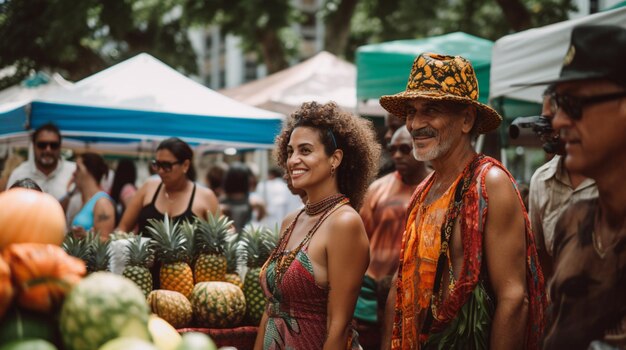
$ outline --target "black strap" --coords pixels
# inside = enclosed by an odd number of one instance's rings
[[[151,203],[154,207],[156,200],[156,199],[158,195],[163,184],[163,182],[161,182],[158,186],[156,191],[152,198]]]
[[[444,271],[448,264],[448,253],[451,235],[454,229],[454,223],[460,211],[464,197],[473,182],[475,170],[480,162],[484,157],[482,154],[478,154],[464,170],[463,179],[457,184],[455,189],[454,200],[450,202],[446,216],[446,220],[442,226],[441,231],[441,243],[440,254],[438,258],[432,296],[422,328],[421,333],[425,335],[429,335],[434,317],[432,312],[433,302],[433,297],[437,295],[441,289],[441,284]]]

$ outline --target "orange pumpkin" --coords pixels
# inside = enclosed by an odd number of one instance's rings
[[[14,291],[11,281],[11,274],[10,269],[8,265],[2,258],[0,255],[0,318],[1,320],[7,309],[10,304],[13,297]]]
[[[61,245],[66,231],[65,217],[64,212],[59,202],[52,195],[33,190],[21,188],[14,188],[0,193],[0,236],[0,250],[11,243],[45,243]]]
[[[17,289],[17,299],[20,305],[27,309],[44,312],[49,312],[60,306],[66,296],[71,290],[73,286],[79,282],[86,272],[85,263],[80,259],[70,256],[60,247],[48,244],[30,243],[21,244],[12,244],[6,248],[3,254],[11,269],[13,280]]]

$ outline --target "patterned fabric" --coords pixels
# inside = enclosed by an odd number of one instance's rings
[[[495,129],[500,125],[502,118],[493,108],[478,102],[479,90],[475,72],[470,62],[461,56],[451,56],[432,53],[424,53],[415,58],[405,91],[392,95],[385,95],[380,98],[380,105],[393,115],[405,117],[409,114],[409,107],[406,101],[418,98],[453,101],[471,104],[477,108],[478,116],[476,121],[478,133],[485,133]]]
[[[317,350],[322,349],[326,338],[327,307],[329,290],[316,284],[313,271],[313,267],[307,253],[308,245],[297,253],[296,257],[283,276],[279,286],[275,278],[276,262],[272,261],[261,271],[260,280],[265,295],[268,299],[266,311],[269,317],[266,327],[263,348],[267,350],[282,349],[307,350]],[[345,348],[349,349],[359,349],[356,332],[354,330],[350,342]]]
[[[418,349],[420,344],[419,335],[430,304],[441,243],[440,231],[446,217],[446,213],[454,194],[453,190],[461,177],[459,176],[451,185],[442,196],[430,204],[424,204],[423,200],[432,185],[432,175],[420,185],[421,190],[417,200],[420,205],[413,206],[408,218],[405,239],[402,255],[402,278],[398,277],[398,294],[396,304],[396,313],[400,310],[401,316],[399,320],[402,332],[394,335],[391,348]],[[396,326],[393,331],[396,333]]]
[[[600,340],[617,348],[626,349],[626,231],[622,230],[614,239],[611,244],[600,249],[598,244],[594,242],[594,223],[598,208],[598,199],[590,199],[577,202],[566,210],[556,224],[554,252],[556,270],[550,289],[553,300],[553,323],[549,329],[544,345],[546,349],[587,349],[592,340]]]
[[[499,162],[492,158],[479,155],[473,160],[478,163],[475,174],[470,173],[467,167],[463,176],[469,176],[476,181],[476,186],[471,186],[463,200],[459,219],[464,255],[469,258],[464,259],[462,268],[454,287],[438,307],[437,317],[433,323],[429,333],[439,333],[448,326],[468,299],[480,281],[483,256],[482,239],[487,218],[488,198],[485,186],[485,177],[491,167],[496,166],[508,175],[512,185],[516,186],[513,178]],[[536,349],[544,328],[544,311],[547,303],[544,288],[543,275],[540,270],[534,240],[527,215],[524,211],[526,231],[526,279],[529,298],[529,310],[526,334],[526,349]],[[410,309],[408,313],[401,307],[407,303],[404,299],[410,296],[412,285],[408,282],[416,278],[411,271],[411,265],[418,255],[407,254],[407,250],[411,248],[411,243],[417,239],[418,232],[410,228],[413,223],[410,216],[403,242],[402,258],[398,272],[396,311],[392,341],[392,349],[418,349],[419,345],[412,346],[404,343],[405,333],[409,334],[410,340],[415,341],[416,332],[409,329],[421,330],[421,321],[406,330],[407,320],[419,321]],[[422,205],[422,198],[428,190],[428,181],[424,181],[416,190],[411,207],[411,212]],[[426,335],[418,340],[422,342],[428,339]],[[523,206],[521,197],[515,187],[521,205]]]

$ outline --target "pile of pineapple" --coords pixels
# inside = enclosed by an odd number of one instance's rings
[[[248,226],[239,234],[232,231],[232,222],[226,216],[215,216],[209,213],[207,220],[197,219],[193,222],[175,223],[166,216],[163,220],[150,220],[148,229],[152,237],[149,241],[138,236],[121,235],[126,239],[127,259],[122,275],[132,281],[141,289],[152,311],[178,329],[189,327],[232,328],[244,325],[258,326],[265,307],[265,299],[259,281],[260,269],[275,247],[278,237],[275,232],[262,226]],[[63,244],[68,253],[85,261],[90,272],[106,270],[110,259],[110,244],[90,236],[85,239],[76,239],[69,236]],[[151,269],[154,263],[160,264],[159,271],[160,289],[152,290],[153,280]],[[243,283],[240,272],[244,264],[247,270]]]

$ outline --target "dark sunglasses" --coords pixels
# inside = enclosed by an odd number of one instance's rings
[[[563,94],[553,93],[550,96],[550,108],[552,113],[555,114],[559,108],[568,115],[572,120],[580,120],[582,117],[583,107],[591,105],[606,102],[626,97],[626,91],[621,92],[588,97],[580,97]]]
[[[412,149],[411,145],[405,144],[401,144],[397,146],[395,145],[390,145],[388,146],[388,150],[391,155],[393,155],[398,151],[400,151],[402,155],[407,155],[411,153]]]
[[[181,162],[179,161],[172,162],[152,160],[151,165],[152,169],[156,171],[160,169],[165,170],[163,171],[167,172],[171,171],[173,166],[177,164],[181,164]]]
[[[60,148],[60,142],[47,142],[39,141],[41,142],[36,142],[36,147],[39,149],[44,150],[49,146],[52,150],[56,150]]]

